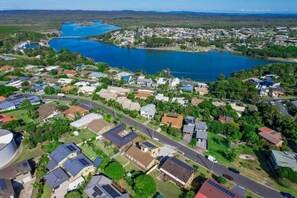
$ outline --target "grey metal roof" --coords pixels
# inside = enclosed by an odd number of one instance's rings
[[[288,111],[287,107],[282,103],[277,101],[274,102],[273,100],[271,103],[271,105],[279,107],[281,113],[285,116],[291,116]]]
[[[67,181],[70,177],[65,173],[63,169],[59,167],[59,168],[56,169],[52,171],[46,175],[44,177],[45,182],[51,189],[55,189],[59,187],[62,184]]]
[[[63,166],[67,172],[71,174],[74,177],[79,173],[85,168],[91,166],[93,166],[93,162],[88,159],[85,155],[81,154],[80,153],[77,157],[68,159],[64,162]]]
[[[208,135],[206,131],[197,131],[196,136],[197,139],[208,139]]]
[[[112,185],[112,180],[107,177],[103,175],[94,175],[84,190],[85,193],[91,198],[115,198],[129,198],[129,195],[126,193],[122,193],[118,190]]]
[[[292,103],[297,109],[297,101],[292,101]]]
[[[196,124],[196,130],[202,131],[206,131],[207,130],[207,126],[206,122],[196,122],[195,126]]]
[[[102,135],[102,136],[110,141],[115,145],[120,148],[125,145],[132,141],[133,140],[139,136],[134,132],[131,132],[128,134],[124,136],[120,136],[119,133],[125,130],[125,125],[119,125],[114,128],[108,131]]]
[[[189,133],[193,134],[195,126],[193,125],[184,125],[183,128],[183,132],[185,133]]]
[[[279,167],[289,167],[293,169],[295,171],[297,171],[297,153],[292,152],[282,151],[272,150],[272,153],[270,153],[274,156],[275,162]]]
[[[57,166],[57,164],[67,157],[69,155],[72,153],[80,153],[80,149],[73,143],[68,143],[64,144],[61,144],[57,149],[52,152],[49,156],[51,160],[48,163],[47,167],[50,171],[51,170]]]
[[[147,105],[142,107],[140,111],[144,111],[148,113],[150,115],[155,115],[156,111],[156,106],[153,104],[149,104]]]
[[[187,116],[185,119],[185,123],[188,124],[195,124],[195,117],[191,116]]]

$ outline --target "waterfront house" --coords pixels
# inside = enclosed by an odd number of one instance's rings
[[[181,84],[180,90],[183,91],[189,92],[193,92],[194,87],[193,82],[184,80],[184,81],[181,82],[182,86]]]

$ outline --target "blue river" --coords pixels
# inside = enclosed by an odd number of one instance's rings
[[[66,48],[73,52],[77,52],[94,60],[100,62],[107,62],[110,66],[135,71],[141,69],[148,73],[153,74],[164,69],[169,69],[174,76],[181,78],[190,78],[194,80],[210,82],[216,79],[220,73],[228,77],[230,76],[232,72],[251,68],[255,66],[260,66],[274,62],[267,60],[254,58],[227,52],[212,51],[203,53],[166,51],[158,50],[136,49],[123,48],[88,39],[52,39],[48,44],[56,50]],[[94,21],[93,25],[87,26],[78,25],[77,23],[69,23],[63,24],[60,31],[62,32],[61,36],[85,36],[100,35],[120,28],[118,27]]]

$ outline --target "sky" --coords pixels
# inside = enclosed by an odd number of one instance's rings
[[[55,10],[126,10],[149,11],[185,11],[208,12],[229,12],[270,13],[276,13],[280,12],[285,13],[297,13],[297,0],[0,0],[0,10],[38,9]]]

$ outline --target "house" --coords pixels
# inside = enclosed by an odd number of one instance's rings
[[[272,144],[278,147],[281,147],[283,143],[283,138],[281,134],[281,133],[274,131],[274,130],[267,127],[261,127],[263,128],[259,128],[259,136],[260,136],[267,141]]]
[[[10,115],[4,114],[0,114],[0,126],[3,124],[7,123],[13,120],[17,120],[17,118],[9,116]]]
[[[171,80],[169,80],[169,86],[174,88],[178,86],[180,83],[180,82],[179,78],[175,78]]]
[[[10,180],[12,180],[19,183],[24,184],[29,182],[32,181],[31,167],[28,161],[23,161],[8,167],[1,170],[0,171],[0,178]]]
[[[0,197],[7,198],[14,198],[15,192],[11,181],[9,180],[0,178]]]
[[[272,97],[279,97],[285,95],[286,91],[285,89],[280,86],[275,86],[277,87],[271,87],[269,88],[269,92],[268,94]]]
[[[74,70],[67,70],[63,71],[63,74],[69,77],[69,78],[73,77],[78,73]]]
[[[37,92],[42,92],[45,87],[45,84],[43,83],[39,84],[37,84],[33,86],[34,91]]]
[[[47,66],[49,67],[45,67],[46,72],[47,71],[57,70],[61,67],[59,66]]]
[[[165,113],[161,120],[162,123],[165,124],[166,124],[174,128],[181,129],[183,124],[183,116],[179,114],[175,113]]]
[[[129,198],[129,194],[127,193],[123,193],[118,186],[115,185],[112,180],[107,177],[103,175],[96,175],[92,177],[92,178],[85,188],[84,191],[84,192],[88,197],[93,198],[97,198],[104,197],[108,198],[112,197],[121,198]]]
[[[226,187],[212,179],[207,179],[207,180],[203,182],[203,183],[199,190],[195,196],[195,198],[244,198],[236,192]]]
[[[195,170],[194,168],[188,165],[182,161],[174,157],[170,157],[160,166],[160,170],[164,177],[169,179],[171,180],[178,185],[186,188],[189,187],[192,182],[194,178]]]
[[[47,169],[49,170],[53,170],[54,169],[58,166],[60,166],[69,158],[75,157],[76,156],[81,152],[79,148],[73,143],[69,142],[71,143],[62,144],[57,147],[49,156],[50,159],[47,165]]]
[[[74,85],[77,87],[81,87],[88,86],[90,85],[90,82],[84,81],[78,81],[80,82],[76,82]]]
[[[134,164],[138,167],[144,172],[148,171],[151,168],[155,165],[155,160],[149,153],[145,152],[144,152],[140,149],[133,145],[130,148],[129,147],[125,153],[125,156]]]
[[[233,123],[234,122],[234,118],[227,116],[219,116],[219,119],[218,119],[221,123],[225,124],[226,123]]]
[[[119,87],[109,86],[108,87],[107,89],[102,89],[98,92],[97,93],[98,95],[108,101],[111,100],[116,100],[117,97],[120,97],[127,96],[130,92],[132,90]]]
[[[124,125],[119,125],[114,128],[111,129],[103,134],[102,136],[113,144],[121,150],[134,143],[136,138],[138,137],[137,133],[133,132],[133,131],[128,133],[126,132],[125,131],[126,126]]]
[[[196,87],[195,88],[195,92],[198,93],[203,96],[203,95],[207,95],[209,92],[209,86],[207,84],[203,83],[198,83]]]
[[[40,106],[37,110],[38,113],[40,118],[44,121],[46,121],[50,118],[54,117],[58,115],[58,111],[57,111],[56,107],[55,107],[52,105],[46,104],[44,104]]]
[[[167,78],[164,78],[162,77],[157,80],[157,84],[158,86],[161,85],[165,85],[167,82]]]
[[[68,117],[69,118],[74,119],[76,116],[76,114],[80,116],[82,116],[86,115],[89,111],[86,109],[79,106],[71,106],[70,108],[65,111],[64,110],[64,115]]]
[[[279,151],[273,150],[272,149],[271,154],[269,159],[272,165],[272,166],[275,170],[279,168],[280,167],[288,167],[294,170],[295,171],[297,171],[297,153],[285,151]]]
[[[136,98],[145,99],[146,99],[152,96],[154,92],[155,91],[147,90],[138,90],[135,96]]]
[[[183,126],[183,139],[187,142],[189,143],[191,140],[193,136],[195,128],[195,118],[191,116],[187,116],[185,119],[185,124]]]
[[[57,82],[63,85],[67,85],[71,84],[71,83],[73,80],[74,79],[64,78],[60,78]]]
[[[94,172],[95,170],[93,162],[88,159],[85,155],[80,153],[76,157],[70,158],[67,159],[62,165],[64,169],[71,177],[71,181],[72,181],[80,177],[81,176],[87,176],[90,172]]]
[[[203,102],[204,102],[204,99],[200,98],[193,97],[191,101],[191,104],[194,105],[198,105]]]
[[[159,156],[160,152],[160,149],[156,146],[153,144],[147,141],[145,142],[143,142],[139,143],[140,148],[142,152],[146,152],[150,154],[150,155],[154,157]]]
[[[196,137],[197,143],[196,141],[196,146],[202,149],[207,150],[208,146],[208,139],[207,126],[206,122],[196,121],[195,125]]]
[[[102,119],[96,119],[92,120],[88,125],[87,128],[91,131],[99,135],[100,135],[107,131],[111,129],[113,125],[109,123]]]
[[[95,92],[96,88],[97,87],[91,86],[82,86],[84,87],[79,87],[78,92],[79,93],[83,93],[83,94],[88,96],[93,94]]]
[[[106,77],[106,74],[99,72],[93,72],[89,74],[89,78],[93,79],[95,79],[93,80],[102,78]]]
[[[89,71],[79,71],[79,76],[81,77],[83,77],[90,76],[88,75],[93,72]]]
[[[155,97],[156,100],[164,102],[168,102],[169,101],[169,97],[165,96],[162,94],[157,94]]]
[[[122,108],[125,109],[132,111],[139,111],[140,109],[141,108],[139,103],[138,102],[134,102],[131,100],[124,97],[120,97],[116,99],[116,103],[117,102],[122,105]]]
[[[117,73],[115,76],[116,79],[118,80],[122,80],[126,82],[131,82],[132,80],[132,75],[130,73],[126,72],[119,72],[121,73]]]
[[[65,93],[70,93],[70,91],[77,89],[77,87],[73,85],[68,85],[70,86],[65,86],[62,88],[62,92]]]
[[[186,98],[180,97],[174,97],[173,96],[172,101],[174,104],[175,102],[181,105],[185,106],[185,105],[188,101],[184,99]]]
[[[37,73],[39,69],[38,70],[38,66],[30,65],[28,65],[24,67],[24,71],[28,72],[32,72]]]
[[[73,127],[78,128],[86,128],[90,122],[91,123],[94,120],[98,119],[102,119],[103,118],[102,115],[94,113],[90,113],[71,123],[69,124]]]
[[[181,82],[182,86],[180,88],[181,91],[192,92],[193,92],[194,86],[192,82],[184,80],[184,81]]]
[[[0,71],[3,72],[13,71],[13,67],[9,66],[0,66]]]
[[[153,83],[152,79],[148,79],[144,77],[146,76],[139,76],[137,80],[137,85],[149,87],[151,87]]]
[[[2,101],[4,102],[0,102],[0,111],[6,111],[16,109],[16,107],[12,102],[8,101]]]
[[[59,167],[54,170],[48,173],[43,177],[46,184],[53,190],[55,190],[59,188],[59,187],[70,179],[70,175],[69,177],[66,172],[60,167]]]
[[[296,101],[292,101],[292,103],[297,109],[297,101],[295,100]]]
[[[153,104],[149,104],[145,106],[140,109],[140,115],[149,119],[153,118],[156,112],[156,106]]]

